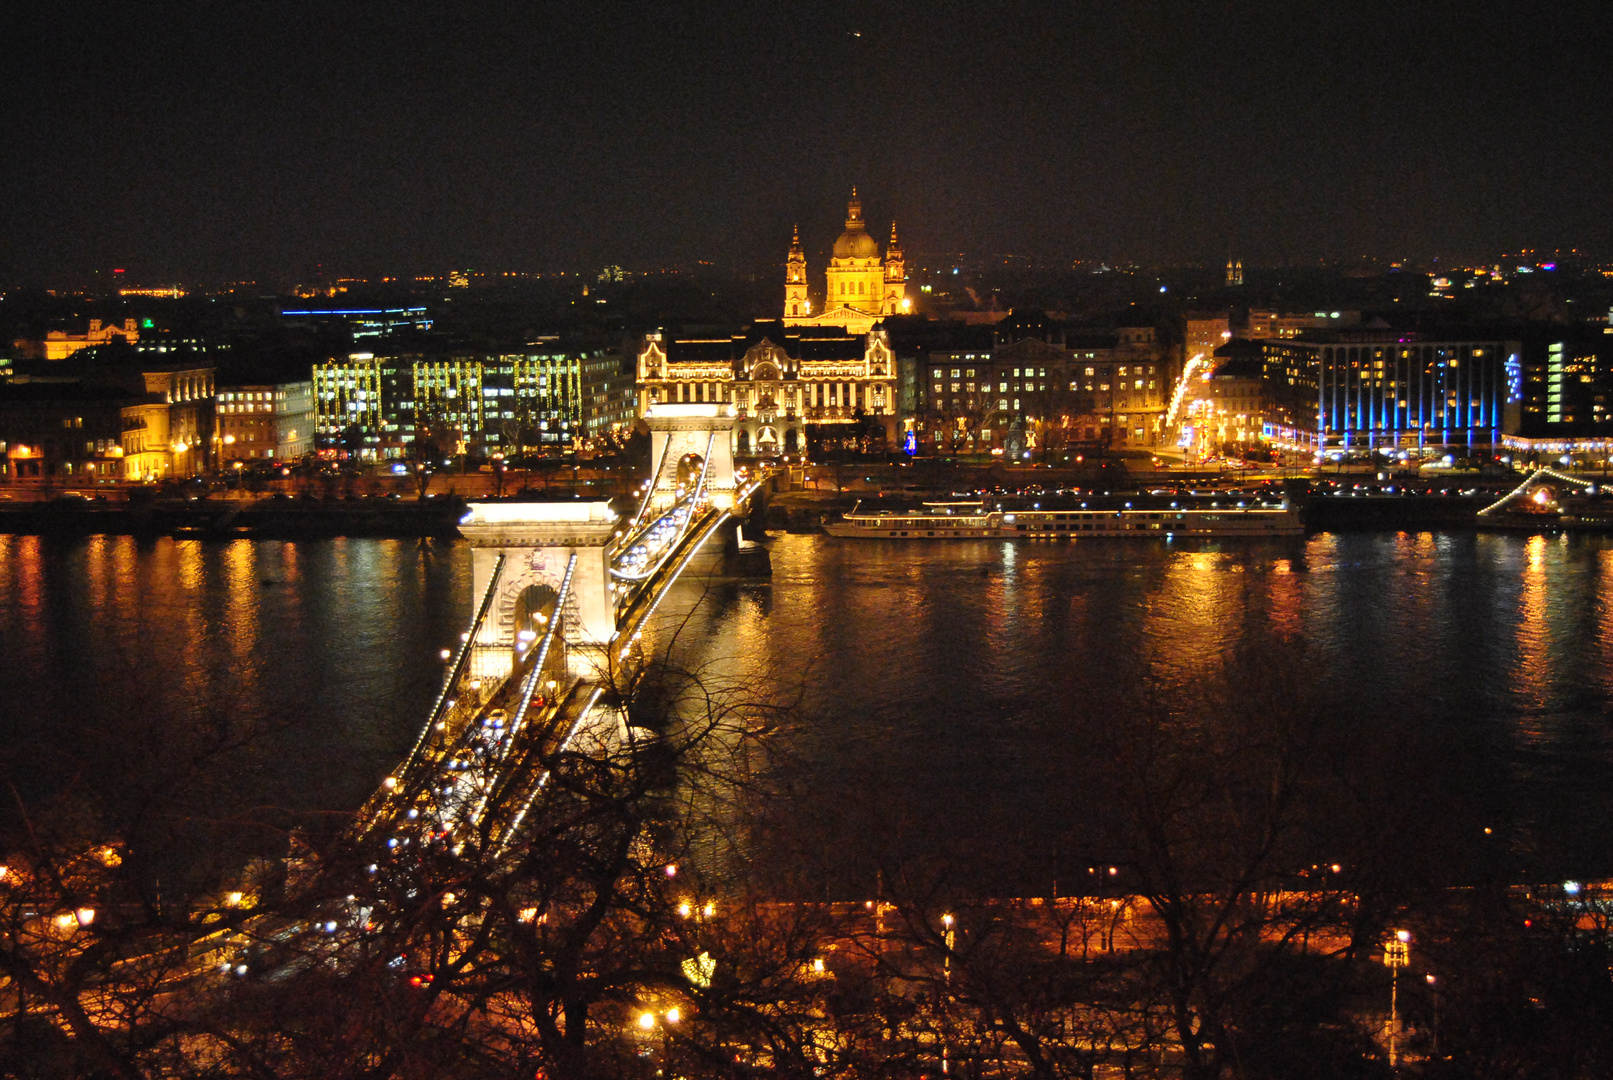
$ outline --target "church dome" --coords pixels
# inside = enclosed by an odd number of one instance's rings
[[[877,241],[860,225],[855,229],[848,228],[836,241],[833,248],[833,254],[836,259],[850,258],[861,259],[879,258],[879,249]]]
[[[860,201],[854,188],[849,204],[845,230],[835,242],[833,248],[834,259],[877,259],[879,255],[878,243],[867,231],[862,217]]]

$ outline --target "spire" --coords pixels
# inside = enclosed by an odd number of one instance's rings
[[[891,236],[884,260],[884,265],[887,301],[886,313],[893,313],[900,310],[902,283],[906,280],[904,259],[898,236],[896,223],[892,221]]]
[[[848,229],[862,226],[862,219],[861,204],[855,186],[853,186],[851,198],[848,204],[848,214],[846,224]]]
[[[806,262],[799,238],[799,230],[798,225],[793,230],[792,241],[787,261],[787,283],[801,283],[805,282]]]

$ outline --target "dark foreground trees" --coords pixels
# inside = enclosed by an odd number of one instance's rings
[[[878,849],[827,851],[826,861],[879,861],[873,896],[815,895],[784,866],[752,864],[791,814],[777,732],[796,718],[752,687],[660,662],[614,696],[593,725],[543,760],[546,777],[515,841],[491,829],[449,845],[402,834],[300,841],[286,861],[213,871],[159,892],[143,863],[150,829],[96,817],[71,800],[15,814],[0,891],[0,1070],[28,1077],[919,1077],[1385,1077],[1387,974],[1377,961],[1384,934],[1398,926],[1414,934],[1414,962],[1400,981],[1402,1074],[1435,1077],[1606,1076],[1613,1005],[1604,896],[1596,890],[1425,890],[1387,859],[1381,799],[1337,774],[1338,750],[1301,723],[1303,692],[1280,673],[1254,671],[1239,695],[1137,703],[1107,721],[1079,782],[1095,786],[1096,811],[1061,839],[1080,886],[1037,899],[995,895],[943,860]],[[215,764],[206,745],[192,759],[199,770]]]

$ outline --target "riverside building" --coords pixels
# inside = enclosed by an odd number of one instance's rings
[[[211,365],[195,366],[180,364],[153,369],[148,367],[141,372],[144,392],[143,401],[122,408],[122,453],[125,479],[138,482],[189,478],[209,471],[217,460],[215,370]]]
[[[1317,448],[1324,452],[1395,450],[1487,451],[1500,445],[1503,433],[1517,430],[1521,392],[1515,373],[1519,366],[1519,345],[1501,340],[1435,340],[1410,332],[1387,330],[1308,331],[1294,339],[1263,342],[1268,374],[1279,370],[1291,386],[1304,392],[1315,381]]]
[[[927,327],[912,333],[912,352],[904,339],[897,347],[915,374],[912,414],[906,419],[918,450],[932,453],[1023,457],[1045,452],[1100,446],[1149,447],[1157,445],[1170,386],[1170,353],[1159,345],[1153,327],[1120,327],[1110,331],[1052,323],[1038,312],[1015,312],[995,326],[936,330]]]
[[[313,384],[311,380],[294,380],[289,382],[245,384],[220,387],[217,396],[219,459],[221,464],[256,461],[293,462],[312,452],[314,444]]]
[[[731,451],[737,454],[790,455],[806,452],[809,438],[824,446],[832,443],[895,446],[897,435],[895,358],[887,332],[879,327],[858,335],[838,326],[790,325],[783,321],[759,322],[728,334],[654,332],[645,336],[638,354],[639,413],[647,417],[658,403],[725,403],[733,407],[736,420]]]
[[[497,354],[357,353],[316,366],[313,373],[315,427],[320,453],[369,461],[401,460],[417,437],[428,437],[443,454],[483,456],[570,452],[630,429],[633,422],[632,376],[619,350],[600,347],[571,348],[556,346]]]

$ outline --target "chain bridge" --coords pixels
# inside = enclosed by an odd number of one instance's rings
[[[624,721],[610,690],[631,679],[640,634],[663,598],[696,556],[733,516],[744,513],[760,482],[737,475],[730,450],[734,417],[727,405],[659,404],[649,414],[652,471],[629,518],[618,514],[608,502],[472,502],[459,527],[472,546],[475,615],[452,657],[447,677],[411,752],[367,803],[355,828],[360,839],[382,841],[390,852],[414,845],[475,843],[496,855],[512,842],[549,777],[545,763],[590,728],[609,738]]]

